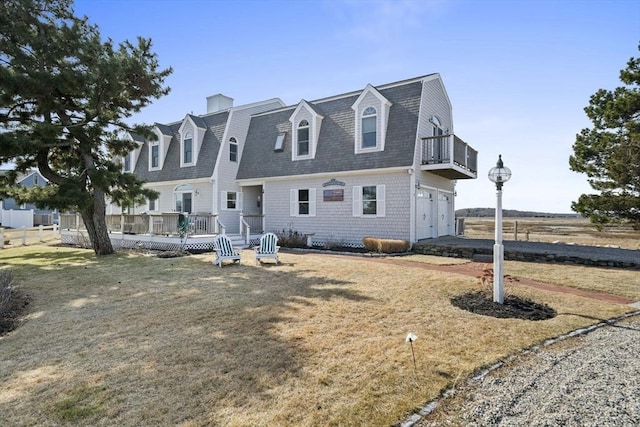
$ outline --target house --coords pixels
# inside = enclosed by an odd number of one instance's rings
[[[12,210],[17,211],[29,211],[33,210],[33,225],[50,225],[58,220],[58,211],[53,209],[39,209],[33,204],[19,204],[14,198],[0,199],[0,223],[2,223],[3,211],[8,211]],[[36,170],[31,170],[24,173],[19,174],[16,180],[16,186],[28,188],[39,187],[45,187],[49,182]],[[6,226],[12,226],[9,224],[2,224]]]
[[[133,214],[146,213],[151,215],[170,212],[205,216],[214,215],[217,221],[229,234],[238,234],[240,229],[239,215],[242,210],[241,190],[235,179],[252,115],[284,106],[281,100],[273,99],[234,107],[232,98],[219,94],[207,98],[207,113],[203,115],[186,114],[182,120],[167,124],[156,123],[153,129],[157,137],[157,141],[147,141],[136,134],[128,137],[139,143],[138,148],[129,153],[122,161],[124,171],[135,173],[138,177],[147,181],[146,186],[159,192],[159,198],[144,205],[127,208],[124,212]],[[107,213],[118,214],[123,210],[111,203]]]
[[[235,107],[232,99],[220,94],[207,98],[207,113],[203,115],[186,114],[182,120],[167,124],[154,124],[157,141],[147,141],[135,135],[130,136],[139,146],[122,160],[124,170],[135,173],[160,194],[159,199],[127,210],[131,214],[165,215],[183,213],[190,215],[195,226],[199,215],[215,220],[215,231],[206,225],[207,232],[239,234],[248,242],[251,233],[293,231],[310,236],[313,245],[362,246],[362,238],[368,236],[416,241],[455,233],[454,202],[456,180],[477,178],[477,152],[454,134],[452,106],[438,73],[378,86],[368,85],[356,91],[312,101],[302,100],[295,105],[286,106],[277,98]],[[109,213],[119,214],[123,209],[112,205]]]
[[[236,177],[248,212],[260,212],[263,216],[263,229],[267,231],[294,231],[304,234],[313,234],[313,245],[362,246],[362,238],[368,236],[416,241],[455,233],[454,202],[456,180],[477,178],[477,152],[455,135],[451,105],[439,73],[374,87],[370,84],[358,91],[312,101],[302,100],[296,105],[258,113],[252,116],[244,149]]]

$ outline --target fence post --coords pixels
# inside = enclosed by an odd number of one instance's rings
[[[23,246],[27,244],[26,243],[27,230],[25,226],[23,226],[22,228],[21,226],[22,232],[22,244]]]
[[[4,247],[4,228],[0,228],[0,249],[3,249]]]
[[[518,241],[518,222],[516,219],[514,227],[514,240],[517,241]]]

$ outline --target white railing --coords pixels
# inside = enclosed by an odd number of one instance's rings
[[[245,221],[242,215],[240,215],[240,233],[242,237],[244,237],[246,244],[250,244],[250,236],[251,228],[249,224]]]
[[[128,234],[177,235],[181,233],[180,227],[181,215],[183,215],[184,221],[187,221],[189,235],[210,235],[217,234],[216,229],[218,224],[216,215],[206,214],[182,214],[173,213],[151,214],[112,214],[106,215],[107,228],[109,232],[120,232]],[[84,230],[85,228],[80,215],[74,214],[60,214],[60,228],[68,230]]]

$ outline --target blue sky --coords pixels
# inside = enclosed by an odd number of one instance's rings
[[[182,119],[186,113],[203,114],[206,107],[206,96],[220,92],[233,98],[236,106],[279,96],[288,105],[361,89],[369,83],[373,86],[437,72],[441,74],[453,106],[455,133],[479,151],[479,178],[458,182],[456,208],[495,206],[495,188],[486,176],[500,154],[514,176],[504,187],[503,208],[552,212],[570,212],[571,202],[590,190],[585,176],[569,171],[568,161],[576,133],[590,124],[583,111],[593,93],[601,88],[612,89],[620,85],[619,74],[630,57],[639,55],[640,29],[640,2],[636,0],[396,0],[218,1],[194,0],[78,0],[74,10],[99,26],[102,34],[117,42],[142,36],[152,39],[162,67],[172,66],[174,73],[166,80],[172,92],[134,117],[135,121],[168,123]]]

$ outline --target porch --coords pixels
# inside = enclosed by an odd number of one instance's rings
[[[447,135],[431,136],[422,138],[422,150],[421,169],[449,179],[473,179],[477,178],[477,151],[455,135],[451,134]]]
[[[118,248],[143,248],[155,250],[173,250],[182,249],[193,252],[211,251],[213,247],[213,241],[218,234],[227,234],[225,225],[220,222],[217,215],[209,214],[184,214],[171,212],[156,214],[124,214],[106,215],[107,228],[113,245]],[[62,243],[84,246],[90,246],[86,229],[80,214],[60,214],[60,231]],[[240,233],[228,235],[235,247],[247,247],[255,243],[263,232],[263,215],[243,215],[239,216],[240,226]]]

